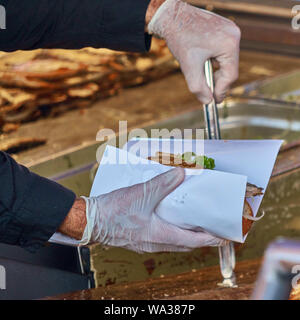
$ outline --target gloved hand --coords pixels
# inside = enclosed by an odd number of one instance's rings
[[[201,232],[195,232],[181,229],[164,221],[155,214],[155,209],[161,200],[174,190],[184,179],[184,170],[181,168],[175,168],[144,183],[121,189],[97,197],[85,198],[86,204],[87,225],[80,244],[94,243],[98,242],[104,245],[114,246],[126,248],[138,252],[181,251],[188,251],[194,248],[206,246],[213,246],[224,245],[227,241],[216,238],[209,234]]]
[[[190,91],[195,94],[202,103],[208,103],[212,101],[213,96],[211,91],[207,85],[204,73],[204,64],[207,59],[214,58],[219,62],[220,68],[215,74],[215,98],[217,103],[222,102],[230,85],[238,78],[240,31],[238,27],[231,21],[208,11],[197,8],[180,0],[166,0],[159,8],[156,12],[148,25],[148,33],[166,40],[167,45],[174,56],[178,61],[185,76]]]

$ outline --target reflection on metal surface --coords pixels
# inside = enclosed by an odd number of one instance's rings
[[[271,102],[276,102],[282,105],[300,105],[300,71],[296,70],[285,74],[281,74],[278,76],[264,80],[259,81],[255,81],[246,85],[234,88],[230,93],[235,96],[240,96],[252,99],[252,98],[259,99],[264,99]]]
[[[271,119],[267,117],[246,117],[239,116],[235,117],[232,117],[225,119],[221,122],[222,129],[227,130],[235,128],[238,126],[246,126],[270,128],[282,130],[287,131],[296,131],[300,133],[300,121],[291,121],[284,119]]]
[[[257,280],[255,289],[252,296],[252,299],[259,300],[285,300],[289,299],[292,288],[293,280],[295,276],[292,271],[297,264],[300,268],[300,242],[283,239],[278,239],[269,246],[264,257],[264,262]]]
[[[260,221],[256,223],[243,246],[236,246],[236,257],[238,261],[257,258],[262,256],[268,244],[279,235],[291,238],[299,238],[299,231],[293,221],[300,219],[300,172],[299,168],[300,150],[300,144],[295,143],[280,153],[273,174],[276,178],[271,179],[260,210],[265,210],[265,217]],[[129,282],[151,278],[158,278],[162,275],[175,274],[218,264],[218,252],[216,248],[204,248],[195,250],[190,253],[167,253],[140,255],[118,248],[104,248],[99,245],[91,248],[91,258],[97,284],[103,286],[113,283]],[[223,139],[285,138],[287,142],[300,141],[300,132],[288,129],[297,127],[294,123],[300,123],[300,109],[287,105],[243,99],[231,99],[225,111],[221,104],[219,111]],[[75,191],[79,195],[88,195],[91,185],[90,174],[89,170],[76,174],[76,169],[85,167],[95,161],[95,156],[98,144],[94,144],[74,151],[52,159],[47,163],[40,164],[34,168],[35,172],[47,176],[60,178],[59,182]],[[205,128],[203,110],[198,109],[153,125],[156,128],[167,128],[171,130],[175,128]],[[274,120],[287,126],[279,128],[272,126]],[[250,121],[250,119],[264,118],[264,122]],[[225,126],[227,121],[233,124],[230,128]],[[148,263],[143,262],[153,259],[150,268]],[[247,118],[248,124],[243,123],[242,118]],[[64,173],[72,171],[74,175]],[[240,278],[236,279],[240,284]],[[265,119],[269,119],[268,124]]]
[[[230,242],[230,243],[222,248],[222,250],[219,249],[219,256],[221,273],[223,277],[223,281],[222,283],[218,283],[218,286],[224,287],[237,288],[236,276],[235,275],[234,271],[236,263],[235,253],[234,246],[233,242]]]

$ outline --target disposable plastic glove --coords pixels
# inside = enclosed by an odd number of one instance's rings
[[[215,74],[215,98],[217,103],[222,102],[230,86],[238,77],[240,30],[232,21],[210,12],[190,5],[180,0],[166,0],[158,9],[148,25],[148,32],[153,35],[166,40],[167,45],[174,56],[178,61],[184,74],[190,91],[195,94],[202,103],[208,103],[212,101],[213,97],[212,93],[206,83],[204,72],[204,64],[207,59],[214,58],[219,62],[220,68]]]
[[[188,251],[194,248],[206,246],[215,246],[224,245],[226,241],[214,237],[210,234],[181,229],[164,221],[155,214],[155,209],[161,200],[174,190],[184,179],[184,171],[181,167],[171,170],[152,179],[145,183],[139,184],[129,187],[120,189],[98,197],[84,198],[86,202],[86,207],[87,225],[85,229],[81,244],[94,243],[100,243],[104,245],[122,247],[138,252],[181,251]]]

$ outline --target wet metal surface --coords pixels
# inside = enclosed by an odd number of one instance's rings
[[[254,225],[244,245],[236,245],[236,253],[238,262],[248,259],[254,259],[262,256],[265,249],[271,241],[280,235],[291,238],[299,239],[300,231],[300,169],[286,173],[284,170],[287,158],[280,154],[276,165],[274,171],[276,175],[272,178],[263,201],[261,208],[265,213],[265,217]],[[104,249],[99,246],[92,247],[92,259],[98,285],[106,285],[114,283],[128,282],[145,279],[151,277],[158,278],[162,275],[174,274],[204,267],[218,264],[218,253],[216,248],[203,248],[195,250],[190,253],[172,253],[150,254],[139,255],[122,249],[114,248]],[[293,156],[293,150],[299,154],[299,148],[289,149],[290,158]]]
[[[290,143],[283,147],[278,157],[277,164],[273,171],[272,176],[275,177],[292,171],[298,169],[300,169],[300,141],[297,141]]]
[[[188,91],[184,80],[181,74],[175,74],[166,79],[145,86],[124,91],[119,96],[97,103],[83,115],[76,112],[71,112],[57,119],[49,119],[26,125],[13,135],[30,134],[49,138],[47,145],[20,154],[17,159],[26,165],[35,163],[33,170],[41,175],[54,178],[80,195],[88,195],[91,186],[90,171],[94,164],[96,151],[98,146],[95,142],[95,134],[99,128],[108,127],[113,129],[117,128],[117,120],[130,119],[129,127],[133,127],[190,128],[204,127],[203,113],[197,101]],[[117,248],[104,248],[99,245],[91,246],[91,262],[95,275],[96,285],[100,286],[137,281],[164,276],[186,272],[218,264],[218,251],[214,248],[202,248],[189,253],[168,253],[139,255],[129,251]],[[269,242],[279,235],[298,236],[300,228],[299,209],[299,187],[297,183],[300,173],[280,175],[271,182],[262,205],[267,214],[263,220],[257,223],[251,232],[245,245],[237,250],[238,260],[251,259],[261,257],[265,248]],[[290,130],[290,123],[298,123],[300,119],[297,111],[288,112],[280,107],[276,109],[256,104],[244,104],[237,101],[220,110],[222,134],[224,138],[281,138],[293,141],[300,139],[299,130]],[[300,59],[252,52],[241,52],[240,84],[300,68]],[[288,165],[295,165],[296,161],[292,163],[281,162],[277,173],[282,173]],[[294,150],[290,152],[288,158],[297,157]],[[257,118],[262,123],[267,125],[257,125]],[[280,123],[279,127],[274,127],[273,123]],[[66,131],[66,126],[71,129]]]
[[[99,288],[62,295],[47,299],[86,300],[102,300],[106,299],[121,300],[174,299],[218,299],[222,300],[231,299],[242,300],[249,299],[253,288],[253,284],[257,276],[260,265],[260,260],[242,262],[237,265],[236,272],[237,278],[240,284],[239,288],[230,289],[224,288],[217,288],[217,284],[221,279],[221,277],[218,266],[203,269],[171,276],[165,276],[155,279],[150,279],[146,281],[115,285],[110,286],[103,288]]]
[[[300,139],[300,108],[296,108],[292,105],[283,105],[279,103],[271,103],[271,102],[254,99],[250,99],[248,100],[235,100],[229,101],[225,107],[220,111],[221,121],[222,135],[224,139],[281,139],[288,143]]]
[[[268,104],[272,104],[275,106],[279,106],[285,109],[293,109],[296,114],[300,109],[300,71],[298,70],[296,71],[290,72],[273,78],[262,81],[255,81],[249,84],[243,86],[237,87],[232,90],[232,95],[254,100],[261,101]]]
[[[285,146],[283,150],[279,155],[273,174],[274,175],[268,188],[261,208],[266,214],[262,221],[257,222],[251,231],[244,246],[236,245],[237,257],[238,261],[261,257],[269,242],[280,235],[295,238],[299,237],[300,231],[300,199],[299,195],[300,189],[300,170],[293,170],[299,167],[300,142],[296,142]],[[218,264],[218,254],[216,248],[202,248],[189,253],[177,253],[145,254],[141,255],[119,248],[103,248],[97,245],[91,247],[92,261],[92,267],[95,272],[97,286],[105,286],[118,283],[129,282],[151,278],[157,278],[162,275],[173,274]],[[261,128],[265,138],[271,138],[281,133],[276,129],[272,128],[273,119],[284,114],[288,117],[288,112],[279,109],[275,112],[264,106],[256,105],[244,105],[244,109],[240,105],[229,107],[227,120],[238,115],[245,117],[249,117],[253,114],[258,117],[262,116],[260,112],[265,116],[270,115],[270,128]],[[89,190],[91,183],[89,172],[83,172],[76,176],[60,181],[82,194],[85,190]],[[183,128],[192,127],[199,127],[199,122],[193,123],[194,119],[200,118],[193,111],[186,117],[179,116],[163,126],[171,129],[181,124]],[[242,138],[252,138],[253,132],[258,139],[259,130],[253,129],[248,125],[246,130],[237,127],[233,132],[223,129],[223,134],[227,134],[227,138],[240,137],[236,134],[242,134]],[[293,132],[291,137],[300,137],[300,132]],[[296,122],[297,118],[294,114],[289,118]],[[80,187],[84,184],[84,189]]]
[[[286,173],[298,167],[300,150],[294,142],[295,147],[286,146],[284,151],[280,154],[274,172],[274,176],[267,190],[261,209],[265,211],[266,215],[261,221],[257,222],[251,231],[245,245],[236,245],[238,261],[261,257],[269,242],[279,235],[297,238],[300,233],[300,207],[299,192],[300,170],[296,170],[292,175]],[[114,284],[137,281],[152,278],[158,278],[162,275],[175,274],[218,264],[218,253],[216,248],[203,248],[195,250],[190,253],[173,253],[145,254],[141,255],[119,248],[104,248],[99,245],[91,246],[91,258],[92,268],[95,272],[96,286],[106,286]],[[300,138],[300,129],[296,125],[300,120],[300,113],[297,109],[270,105],[265,105],[236,100],[232,100],[226,108],[220,110],[222,136],[226,139],[239,138],[245,139],[256,138],[284,138],[288,141],[295,141]],[[89,168],[96,151],[96,146],[84,148],[73,153],[53,161],[53,166],[58,166],[60,160],[68,164],[67,169],[76,174],[61,174],[55,175],[59,182],[75,191],[80,195],[84,194],[88,195],[92,182]],[[159,127],[171,129],[176,128],[195,128],[204,127],[203,111],[196,108],[191,111],[155,125],[155,127]],[[84,170],[77,170],[78,167]]]

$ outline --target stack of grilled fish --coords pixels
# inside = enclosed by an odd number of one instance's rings
[[[8,133],[17,129],[21,123],[37,119],[46,116],[55,116],[68,110],[76,108],[80,109],[88,107],[93,101],[115,95],[120,89],[141,84],[164,76],[178,69],[178,65],[162,40],[154,39],[150,53],[141,54],[117,52],[104,49],[85,48],[81,50],[38,50],[26,52],[0,53],[0,133]]]

